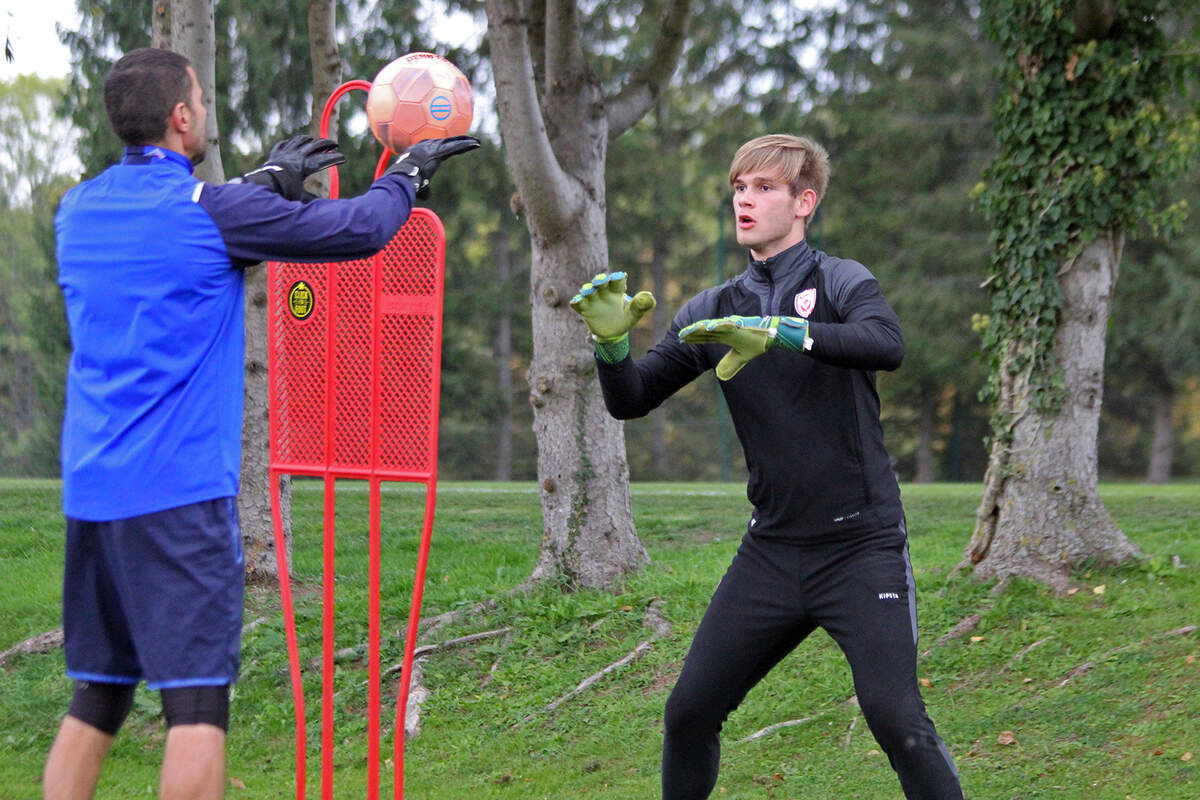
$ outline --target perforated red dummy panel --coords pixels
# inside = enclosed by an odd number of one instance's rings
[[[414,209],[411,218],[381,252],[370,259],[325,263],[272,262],[268,264],[269,322],[269,369],[271,421],[271,467],[281,472],[399,480],[422,480],[436,470],[436,459],[442,299],[444,275],[444,236],[440,220],[428,209]]]

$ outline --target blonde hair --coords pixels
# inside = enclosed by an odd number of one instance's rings
[[[829,155],[821,145],[810,139],[786,134],[772,134],[756,138],[745,143],[736,152],[729,169],[729,181],[732,186],[741,175],[764,170],[774,170],[787,185],[792,196],[797,197],[804,191],[811,189],[816,195],[818,206],[826,190],[830,174]]]

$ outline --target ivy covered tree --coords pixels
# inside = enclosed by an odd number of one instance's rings
[[[1166,12],[1178,12],[1180,4],[1157,0],[985,0],[984,22],[1001,52],[1000,97],[995,114],[996,154],[979,189],[979,201],[993,227],[989,315],[978,320],[992,371],[986,393],[995,406],[985,487],[966,558],[980,578],[1033,577],[1063,590],[1072,567],[1087,562],[1113,565],[1136,557],[1140,552],[1111,519],[1098,494],[1097,429],[1101,406],[1106,331],[1112,294],[1127,230],[1144,222],[1156,231],[1177,225],[1187,206],[1163,197],[1163,188],[1192,162],[1200,137],[1200,119],[1183,101],[1197,72],[1196,50],[1170,41],[1160,22]]]

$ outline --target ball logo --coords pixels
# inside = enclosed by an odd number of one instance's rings
[[[294,283],[289,289],[287,296],[287,305],[289,311],[296,320],[305,320],[311,315],[315,307],[315,296],[310,284],[302,280]]]
[[[434,97],[430,102],[429,110],[432,117],[438,121],[444,121],[449,118],[453,110],[450,99],[444,96],[439,95]]]

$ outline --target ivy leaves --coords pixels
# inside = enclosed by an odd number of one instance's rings
[[[1027,372],[1032,411],[1055,414],[1063,398],[1061,371],[1052,353],[1062,299],[1058,273],[1091,241],[1106,231],[1123,230],[1145,222],[1155,234],[1178,227],[1188,207],[1160,194],[1167,181],[1185,171],[1200,146],[1200,121],[1195,108],[1184,107],[1188,77],[1196,68],[1196,56],[1173,50],[1159,22],[1170,4],[1162,0],[1117,0],[1116,18],[1103,39],[1079,40],[1075,22],[1082,0],[1048,0],[1034,4],[1017,0],[984,0],[986,27],[1005,58],[997,71],[1002,90],[995,114],[996,155],[973,194],[993,227],[990,279],[991,315],[979,324],[993,371],[984,398],[996,401],[1005,377]],[[1004,437],[1007,415],[993,420],[996,435]]]

